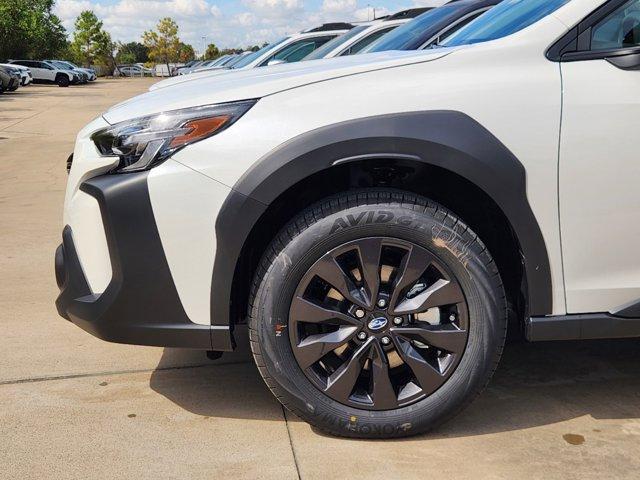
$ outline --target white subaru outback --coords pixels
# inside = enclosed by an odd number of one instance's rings
[[[63,243],[56,253],[59,314],[90,333],[108,341],[220,351],[233,350],[238,330],[248,323],[252,350],[261,374],[278,399],[303,419],[333,434],[356,437],[395,437],[426,431],[460,411],[486,386],[501,356],[507,324],[530,340],[580,339],[640,336],[640,250],[632,246],[640,239],[638,136],[640,118],[640,0],[506,0],[452,36],[440,48],[414,52],[387,52],[252,70],[198,80],[141,95],[110,110],[79,132],[65,199]]]

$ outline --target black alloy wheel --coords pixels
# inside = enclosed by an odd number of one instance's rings
[[[468,311],[462,289],[454,277],[428,250],[410,242],[387,237],[372,237],[349,242],[327,253],[311,267],[300,283],[291,304],[289,320],[290,341],[298,364],[308,378],[323,392],[338,402],[358,408],[377,410],[389,410],[409,405],[435,392],[451,375],[459,362],[467,343]]]
[[[458,413],[481,392],[494,372],[502,352],[507,324],[507,303],[499,272],[486,246],[462,220],[442,206],[423,197],[393,189],[370,189],[337,194],[305,209],[282,228],[264,254],[256,272],[249,300],[249,333],[253,356],[265,382],[283,405],[314,426],[336,435],[360,438],[386,438],[406,436],[430,430]]]

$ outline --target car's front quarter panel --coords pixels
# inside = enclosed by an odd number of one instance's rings
[[[344,77],[305,86],[262,98],[238,123],[220,135],[194,145],[176,155],[175,159],[228,186],[232,187],[270,152],[297,137],[327,126],[356,119],[409,112],[422,112],[439,110],[458,111],[472,118],[502,142],[525,167],[527,172],[526,194],[544,237],[550,265],[553,289],[553,313],[565,313],[558,221],[557,190],[558,133],[560,126],[561,86],[558,65],[543,58],[546,46],[536,38],[557,38],[566,28],[562,23],[552,18],[521,36],[515,35],[507,42],[494,42],[453,53],[439,60]],[[388,132],[400,136],[403,132]]]
[[[212,331],[208,302],[211,279],[211,257],[215,252],[213,225],[198,213],[206,209],[215,217],[215,209],[229,193],[229,189],[199,173],[170,160],[150,171],[121,174],[112,172],[119,162],[117,157],[101,156],[90,137],[94,132],[109,125],[103,118],[97,118],[78,134],[66,192],[63,229],[63,243],[56,253],[56,276],[61,292],[56,303],[61,315],[100,338],[114,342],[205,349],[228,350],[232,348],[228,328]]]
[[[211,324],[211,312],[210,297],[213,265],[216,252],[215,222],[220,209],[232,189],[171,159],[151,170],[147,181],[155,221],[175,286],[187,315],[192,322],[203,325]]]

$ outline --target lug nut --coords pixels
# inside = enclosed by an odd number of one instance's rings
[[[387,302],[384,298],[380,298],[377,303],[378,307],[382,308],[386,307],[387,303]]]
[[[390,345],[391,341],[391,339],[390,338],[385,336],[381,338],[381,343],[386,346]]]
[[[355,316],[360,319],[364,317],[365,316],[365,312],[364,310],[359,308],[355,310]]]
[[[394,325],[398,326],[402,324],[403,323],[403,319],[400,317],[395,317],[393,320]]]
[[[362,341],[366,340],[367,338],[367,333],[363,331],[362,331],[358,333],[357,338]]]

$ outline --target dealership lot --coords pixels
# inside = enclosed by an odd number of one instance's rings
[[[57,317],[53,303],[57,292],[53,269],[53,252],[60,241],[62,206],[66,178],[65,163],[78,130],[110,105],[146,90],[156,79],[100,80],[80,88],[35,85],[0,99],[0,407],[0,478],[222,478],[405,478],[452,477],[497,478],[636,478],[640,469],[640,347],[639,340],[510,345],[490,388],[459,417],[431,434],[406,440],[372,442],[336,439],[321,434],[284,411],[263,384],[245,348],[211,363],[199,352],[106,344]]]

